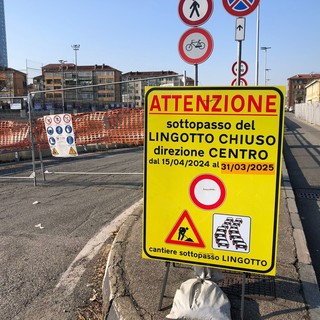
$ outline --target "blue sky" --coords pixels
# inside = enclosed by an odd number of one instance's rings
[[[106,64],[123,72],[136,71],[172,70],[178,73],[186,72],[188,76],[194,78],[194,66],[185,62],[180,56],[178,49],[179,39],[190,27],[181,20],[178,13],[179,0],[60,0],[4,0],[5,6],[8,59],[9,67],[26,72],[31,76],[40,74],[41,66],[51,63],[57,63],[60,58],[74,64],[75,56],[71,44],[81,44],[77,55],[78,65]],[[272,47],[267,52],[267,62],[269,85],[287,85],[287,78],[299,73],[320,72],[320,45],[318,29],[320,6],[320,0],[260,0],[260,46]],[[214,8],[210,19],[200,27],[211,33],[214,43],[214,47],[211,56],[204,62],[199,65],[199,85],[230,85],[235,78],[231,70],[233,64],[237,59],[237,43],[235,39],[235,17],[229,14],[224,8],[221,0],[213,0]],[[256,28],[257,10],[246,17],[246,28],[245,39],[242,43],[242,59],[249,65],[249,71],[244,77],[249,85],[254,85],[256,60]],[[260,50],[259,84],[264,85],[264,74],[265,52]]]

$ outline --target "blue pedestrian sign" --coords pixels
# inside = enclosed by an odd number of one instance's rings
[[[260,0],[223,0],[223,5],[227,12],[234,16],[241,17],[245,16],[251,13],[256,9],[259,4]]]

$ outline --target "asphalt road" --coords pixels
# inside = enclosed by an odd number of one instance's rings
[[[314,125],[310,125],[295,118],[294,114],[290,113],[286,113],[285,124],[286,128],[285,133],[284,152],[287,168],[290,178],[291,184],[295,194],[296,203],[306,238],[308,247],[312,261],[313,266],[317,277],[318,284],[320,284],[320,192],[320,128]]]
[[[36,188],[33,184],[33,179],[1,179],[9,173],[13,177],[26,177],[32,173],[31,162],[22,162],[0,165],[0,266],[1,273],[0,282],[0,319],[26,319],[30,320],[51,319],[75,319],[75,308],[88,298],[90,288],[86,286],[99,249],[102,243],[112,237],[113,229],[109,226],[114,225],[121,213],[142,198],[142,175],[137,173],[142,173],[142,147],[132,149],[121,149],[82,155],[73,159],[46,159],[44,163],[46,170],[56,173],[46,174],[46,182],[38,177]],[[86,173],[91,172],[91,174],[69,174],[73,172]]]

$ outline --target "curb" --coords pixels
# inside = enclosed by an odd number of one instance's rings
[[[126,220],[121,227],[112,245],[108,259],[102,286],[103,302],[103,310],[102,319],[109,320],[129,319],[134,320],[141,320],[141,317],[126,290],[126,284],[123,276],[124,272],[124,267],[122,257],[122,253],[126,248],[126,242],[127,236],[132,226],[138,219],[141,214],[142,206],[136,208],[130,216]]]
[[[109,320],[123,320],[127,319],[136,320],[142,319],[134,303],[126,289],[126,284],[123,276],[124,272],[124,267],[122,259],[122,253],[126,248],[126,242],[127,236],[132,226],[138,219],[142,209],[141,207],[137,207],[124,223],[121,227],[112,245],[108,259],[103,282],[103,295],[104,307],[102,319]],[[310,320],[316,320],[320,319],[320,294],[314,268],[313,268],[302,225],[296,204],[295,197],[287,170],[285,162],[283,159],[282,173],[283,187],[285,194],[293,235],[297,258],[296,268],[300,279],[306,306],[308,310]]]
[[[314,269],[311,260],[304,232],[298,211],[296,204],[295,196],[292,187],[286,166],[284,159],[283,161],[282,172],[283,186],[286,196],[286,200],[293,231],[293,235],[297,257],[297,262],[296,266],[300,279],[305,302],[307,306],[310,318],[310,320],[316,320],[320,319],[320,293]]]

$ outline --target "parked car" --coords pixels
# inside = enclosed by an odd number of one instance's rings
[[[286,112],[294,112],[294,107],[292,106],[286,106],[285,109]]]

